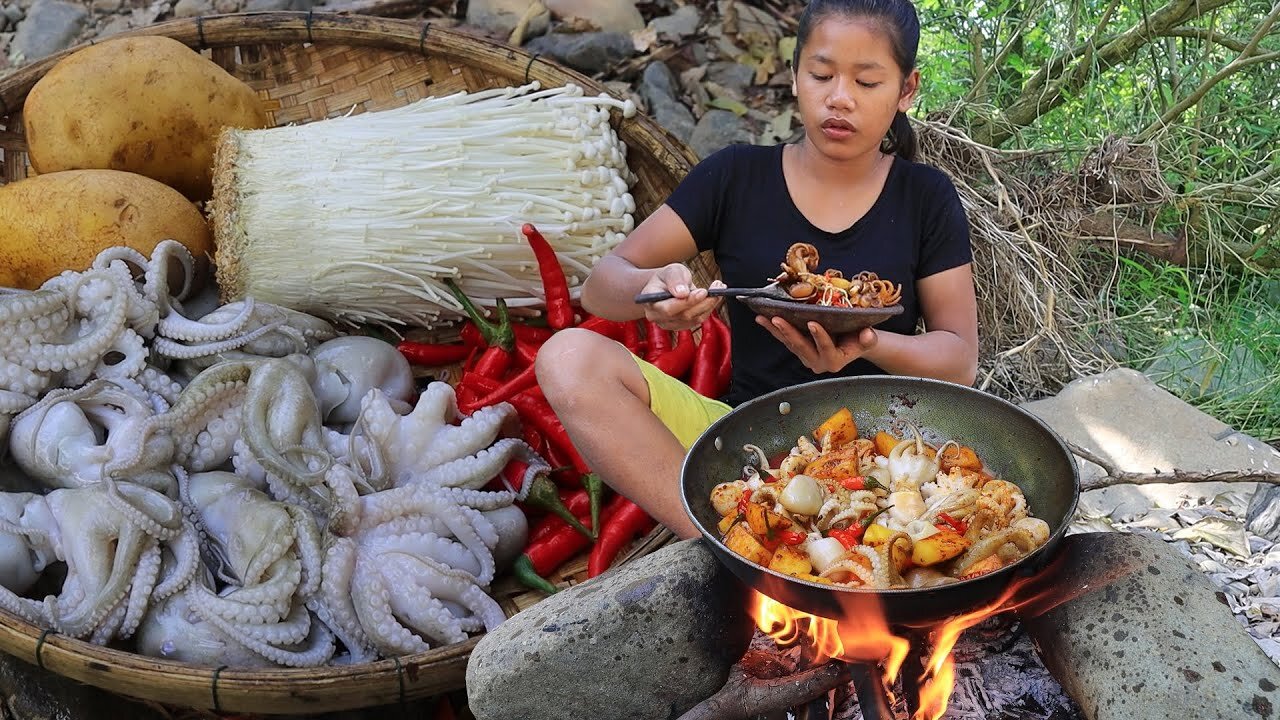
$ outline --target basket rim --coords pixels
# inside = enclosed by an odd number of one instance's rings
[[[407,656],[351,665],[328,665],[312,668],[219,668],[156,658],[60,635],[0,609],[0,650],[53,673],[118,694],[174,705],[219,711],[273,714],[349,710],[420,699],[465,687],[466,662],[483,633],[458,643]],[[203,16],[173,20],[116,34],[102,40],[148,36],[170,37],[198,51],[243,45],[333,44],[450,57],[495,76],[552,86],[574,83],[591,93],[608,93],[601,83],[543,56],[507,44],[436,26],[429,20],[412,20],[312,11],[272,11]],[[698,161],[691,149],[644,113],[616,119],[615,126],[631,152],[643,153],[680,178]],[[31,88],[59,61],[98,42],[89,41],[36,61],[0,79],[0,117],[12,125],[11,116],[20,111]],[[667,545],[675,537],[660,525],[617,558],[620,565]]]
[[[523,82],[538,81],[545,87],[574,83],[593,93],[608,93],[608,89],[597,81],[546,56],[483,37],[435,26],[431,20],[413,20],[312,11],[264,11],[202,16],[172,20],[115,34],[98,41],[90,40],[24,66],[0,80],[0,117],[7,118],[20,109],[33,86],[59,61],[80,50],[104,42],[128,37],[161,36],[176,40],[198,51],[247,44],[333,43],[417,53],[425,57],[435,53],[464,58],[479,69],[511,77],[511,67],[523,67]],[[693,150],[646,114],[639,113],[621,120],[617,131],[671,170],[679,170],[681,178],[699,161]]]

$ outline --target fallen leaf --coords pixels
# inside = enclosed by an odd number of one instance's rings
[[[776,144],[790,137],[791,133],[791,126],[794,115],[793,110],[787,109],[776,115],[762,131],[759,144],[766,145]]]
[[[789,36],[779,39],[777,46],[777,55],[782,58],[786,66],[790,67],[794,56],[797,40],[796,36]]]
[[[640,53],[645,53],[658,42],[658,33],[656,28],[651,25],[642,29],[631,32],[630,36],[635,50]]]
[[[1242,522],[1218,517],[1207,517],[1190,526],[1172,533],[1172,538],[1207,542],[1216,547],[1239,556],[1246,557],[1250,555],[1247,535]]]
[[[740,117],[744,115],[748,112],[748,108],[741,102],[727,97],[716,97],[706,104],[710,107],[730,111]]]

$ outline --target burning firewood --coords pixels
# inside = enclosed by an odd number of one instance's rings
[[[849,681],[847,666],[840,662],[830,662],[798,672],[794,672],[794,663],[787,662],[780,654],[755,649],[747,651],[739,662],[733,666],[725,685],[718,692],[689,710],[678,720],[743,720],[775,711],[804,704]]]

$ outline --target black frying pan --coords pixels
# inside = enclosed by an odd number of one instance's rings
[[[821,380],[773,392],[739,406],[708,428],[689,450],[682,468],[682,491],[685,508],[715,553],[745,584],[788,606],[815,615],[838,618],[854,612],[865,612],[869,595],[880,601],[891,625],[924,626],[995,600],[1016,576],[1033,574],[1050,559],[1075,510],[1079,493],[1078,467],[1064,441],[1037,417],[998,397],[964,386],[935,380],[895,376],[868,376]],[[862,437],[884,429],[900,437],[908,436],[907,420],[923,430],[926,440],[952,439],[974,449],[992,473],[1021,486],[1033,515],[1046,521],[1052,530],[1048,542],[1026,557],[998,571],[974,579],[931,588],[876,591],[837,587],[800,580],[757,565],[732,552],[720,541],[717,526],[720,518],[710,503],[710,491],[719,483],[739,478],[747,457],[743,444],[759,445],[770,458],[793,447],[799,435],[807,435],[842,406],[851,409]],[[786,415],[779,410],[782,403],[790,404]]]

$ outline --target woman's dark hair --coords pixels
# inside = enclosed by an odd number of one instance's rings
[[[810,0],[800,18],[792,64],[793,69],[797,72],[801,53],[815,25],[833,16],[844,20],[867,19],[879,23],[889,37],[895,60],[905,78],[915,69],[920,33],[919,21],[916,9],[911,0]],[[885,142],[885,151],[894,153],[908,160],[914,160],[917,153],[917,140],[905,113],[898,111],[893,120]]]

